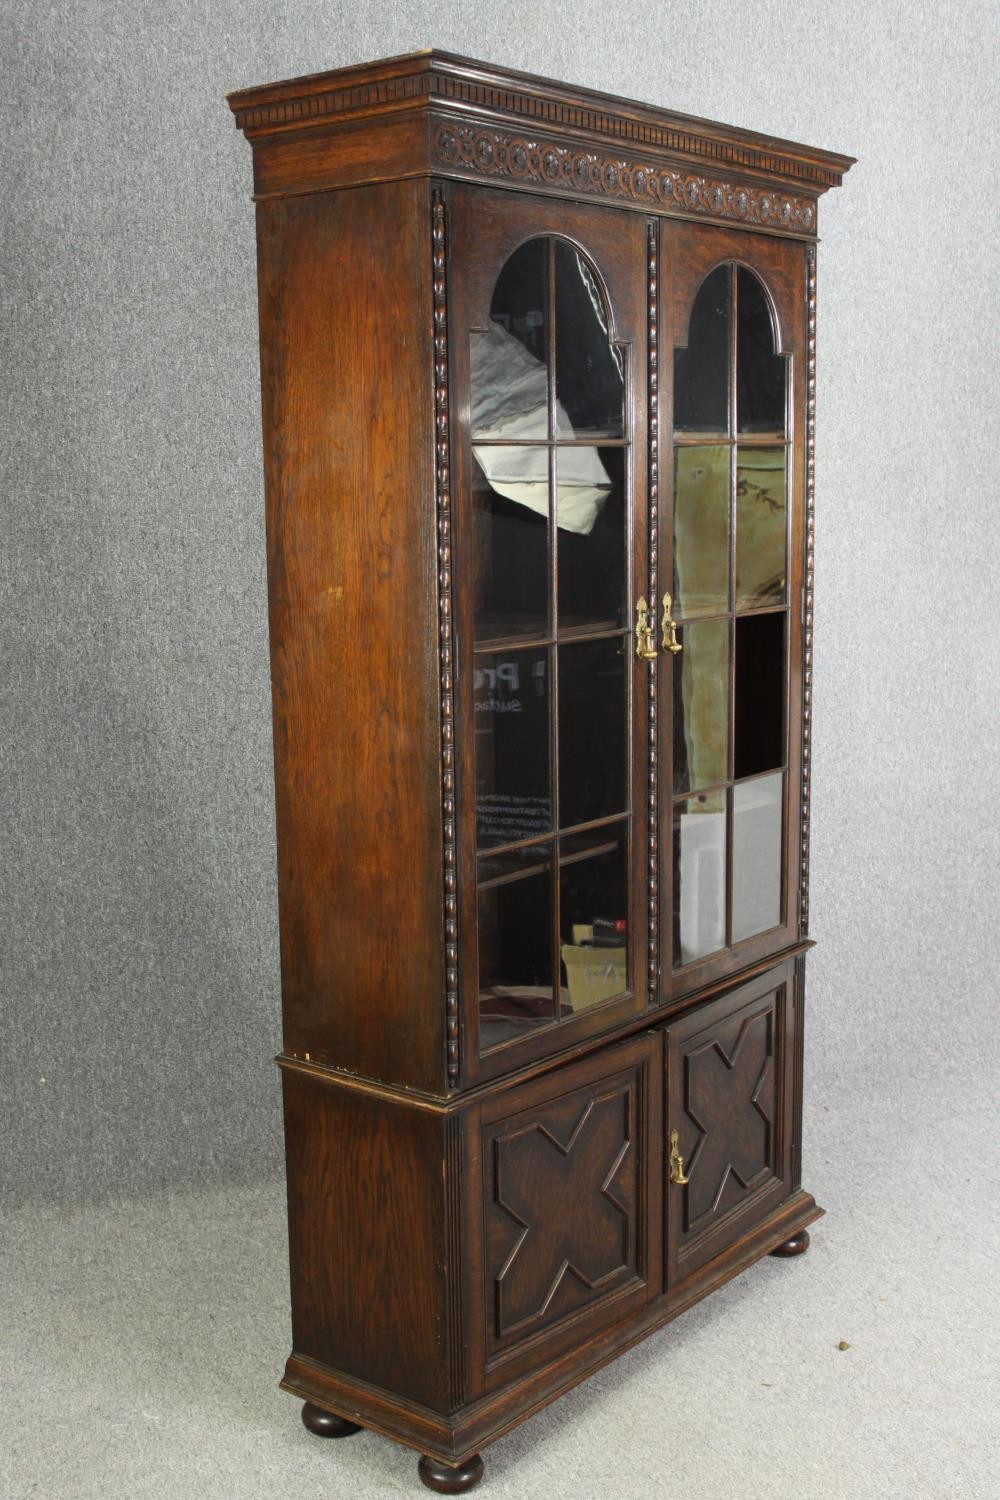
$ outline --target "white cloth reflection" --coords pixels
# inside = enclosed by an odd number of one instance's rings
[[[495,322],[487,332],[472,335],[472,431],[478,439],[494,442],[547,442],[548,435],[547,376],[545,365],[531,354],[517,338]],[[556,466],[556,521],[559,528],[588,536],[613,485],[595,447],[559,448]],[[472,451],[490,486],[498,493],[542,516],[548,515],[548,450],[544,447],[485,447],[474,443]],[[564,407],[556,401],[556,437],[573,439],[575,432]]]

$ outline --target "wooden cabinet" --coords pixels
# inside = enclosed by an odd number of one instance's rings
[[[316,1434],[342,1436],[364,1424],[419,1448],[424,1483],[454,1493],[479,1480],[482,1446],[763,1254],[804,1250],[817,1207],[800,1185],[801,1048],[808,875],[816,212],[851,159],[430,52],[230,95],[254,154],[279,879],[293,1342],[284,1380]]]

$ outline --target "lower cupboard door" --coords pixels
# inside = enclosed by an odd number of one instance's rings
[[[662,1183],[660,1095],[661,1035],[648,1033],[487,1099],[471,1117],[469,1146],[473,1268],[469,1286],[475,1304],[470,1328],[477,1351],[471,1362],[472,1384],[482,1390],[497,1388],[567,1351],[644,1305],[660,1288],[658,1248]]]
[[[711,1259],[727,1250],[775,1210],[790,1192],[791,1168],[793,966],[785,963],[732,992],[692,1010],[666,1029],[665,1181],[666,1277],[668,1294]]]

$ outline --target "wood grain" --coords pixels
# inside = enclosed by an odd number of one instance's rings
[[[439,1091],[445,1087],[441,891],[435,510],[434,506],[431,273],[427,190],[420,184],[393,184],[258,206],[262,380],[285,1051],[388,1081]]]

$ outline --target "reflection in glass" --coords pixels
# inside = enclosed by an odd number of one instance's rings
[[[734,699],[734,776],[737,780],[778,768],[784,761],[785,613],[777,612],[763,615],[737,616],[735,623]]]
[[[673,893],[674,966],[682,965],[724,948],[726,934],[726,791],[703,793],[674,805]]]
[[[627,748],[625,654],[622,636],[558,646],[559,821],[563,828],[626,811],[626,752]]]
[[[560,448],[556,455],[558,522],[558,611],[560,631],[583,625],[616,628],[624,624],[626,564],[625,452],[620,448]],[[597,507],[588,530],[578,524],[583,508],[582,487],[569,481],[594,466],[590,454],[599,466],[605,484],[586,508]]]
[[[602,460],[603,451],[595,447],[574,446],[559,448],[556,478],[556,517],[560,531],[579,536],[590,536],[612,490],[612,480]]]
[[[607,311],[593,272],[582,256],[567,241],[554,241],[555,257],[557,437],[623,437],[624,428],[624,368],[622,351],[610,343]]]
[[[549,436],[548,417],[545,308],[547,272],[547,240],[539,238],[520,246],[506,262],[495,285],[488,330],[471,334],[471,396],[473,437],[503,440],[532,438],[544,440]]]
[[[774,333],[767,296],[759,279],[748,269],[740,266],[737,271],[737,431],[741,433],[762,432],[785,432],[785,399],[786,359],[775,353]]]
[[[785,596],[786,580],[786,510],[785,449],[776,447],[763,448],[742,446],[737,448],[736,501],[736,608],[741,609],[782,602]]]
[[[548,623],[549,579],[548,544],[548,450],[543,447],[491,447],[480,450],[483,458],[473,472],[473,502],[475,521],[475,605],[474,632],[476,641],[545,634]]]
[[[733,890],[732,941],[736,942],[779,925],[781,919],[782,805],[783,774],[779,773],[736,785],[733,790]]]
[[[560,842],[560,921],[562,976],[573,1011],[581,1011],[628,990],[627,939],[627,828],[621,824],[588,833],[564,837]]]
[[[714,446],[678,447],[675,451],[674,577],[674,614],[677,618],[724,612],[729,608],[729,447]]]
[[[674,658],[674,792],[682,792],[718,784],[728,779],[729,619],[724,618],[683,626],[677,633],[683,651]]]
[[[472,502],[475,521],[474,654],[477,880],[481,1047],[502,1047],[629,990],[625,916],[628,904],[629,790],[628,691],[632,658],[626,647],[629,527],[627,518],[624,355],[610,340],[611,319],[595,272],[570,243],[551,236],[525,243],[510,257],[496,283],[488,328],[470,331]],[[553,819],[558,802],[561,829],[602,821],[600,829],[557,835]]]
[[[480,861],[478,899],[480,1042],[482,1050],[515,1039],[556,1019],[552,980],[553,958],[553,884],[551,867],[552,845],[548,843],[500,856],[492,856]]]
[[[548,650],[536,649],[477,654],[474,671],[477,846],[487,849],[550,831]]]
[[[728,431],[730,280],[730,265],[723,265],[716,268],[704,281],[696,297],[689,322],[687,347],[674,350],[674,424],[676,429],[706,431]]]

